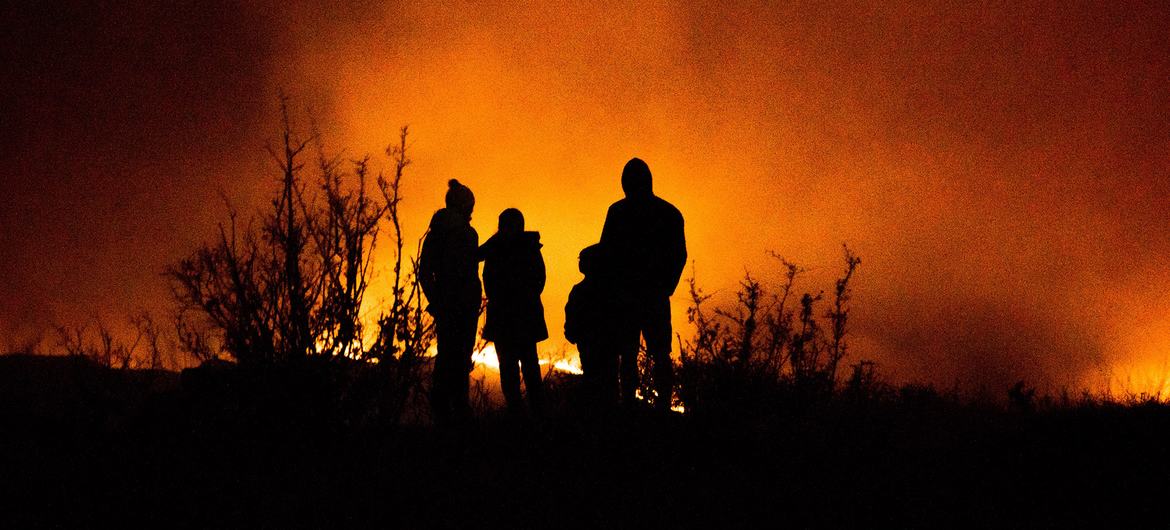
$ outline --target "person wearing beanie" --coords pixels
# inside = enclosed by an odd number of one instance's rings
[[[523,214],[517,209],[509,208],[500,213],[498,231],[480,247],[480,257],[484,261],[483,281],[487,302],[483,339],[494,343],[499,363],[501,387],[510,413],[520,413],[523,405],[520,388],[520,377],[522,373],[530,411],[535,418],[541,415],[543,384],[537,353],[537,343],[548,338],[541,296],[546,280],[545,264],[541,252],[540,233],[533,231],[525,231]]]
[[[653,194],[651,173],[647,163],[634,157],[625,164],[621,177],[625,198],[614,203],[608,210],[600,241],[613,261],[616,294],[621,323],[617,328],[615,340],[619,356],[622,400],[626,405],[633,405],[638,384],[637,356],[640,342],[644,339],[647,353],[652,362],[655,395],[654,404],[660,410],[669,410],[673,393],[673,368],[670,355],[672,337],[670,299],[678,285],[687,257],[683,217],[677,208]]]
[[[435,421],[440,423],[469,416],[468,388],[482,293],[477,261],[478,234],[470,224],[474,203],[474,196],[471,190],[456,180],[450,179],[445,199],[446,207],[436,211],[432,218],[420,252],[418,275],[421,286],[429,304],[426,310],[434,317],[437,348],[437,354],[433,370],[431,400]]]
[[[448,183],[448,190],[445,196],[446,207],[467,217],[469,222],[474,207],[475,199],[471,190],[456,179],[451,179]]]

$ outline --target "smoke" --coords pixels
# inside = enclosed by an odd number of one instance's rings
[[[5,184],[0,252],[0,320],[13,329],[30,319],[77,318],[97,310],[157,304],[167,297],[157,271],[208,235],[221,214],[219,191],[255,208],[273,185],[261,146],[270,136],[276,89],[283,88],[322,124],[328,148],[348,147],[347,154],[380,153],[401,124],[412,124],[414,167],[406,192],[408,237],[416,237],[453,176],[477,191],[476,227],[486,239],[500,210],[517,206],[542,234],[551,277],[544,297],[552,330],[563,322],[559,309],[577,277],[575,253],[597,239],[607,205],[621,196],[618,174],[626,159],[637,155],[650,163],[657,193],[681,208],[699,281],[726,299],[745,267],[768,275],[771,249],[813,269],[803,287],[828,288],[844,240],[865,259],[855,285],[854,355],[876,359],[894,378],[1000,388],[1020,378],[1055,386],[1093,384],[1108,367],[1155,365],[1170,345],[1160,293],[1169,278],[1160,263],[1170,247],[1165,219],[1170,181],[1170,38],[1164,5],[1078,6],[1033,4],[1012,6],[862,5],[782,6],[749,2],[667,5],[640,2],[612,8],[569,2],[510,7],[460,2],[431,5],[360,3],[216,4],[190,2],[175,9],[132,4],[112,13],[81,7],[8,8],[3,57],[11,65],[3,110]],[[682,307],[676,307],[676,327],[683,331]]]
[[[6,294],[0,302],[0,333],[23,333],[57,322],[69,324],[97,315],[113,319],[141,306],[154,307],[166,293],[159,276],[161,265],[201,240],[215,208],[217,190],[234,188],[225,176],[239,169],[240,154],[256,151],[255,126],[265,122],[269,107],[266,40],[249,14],[227,3],[183,2],[167,5],[148,2],[125,2],[112,5],[55,2],[8,6],[3,11],[4,104],[0,111],[4,190],[0,212],[0,291]]]

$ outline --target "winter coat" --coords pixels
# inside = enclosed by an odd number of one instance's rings
[[[571,289],[565,309],[565,317],[564,332],[566,340],[579,346],[596,344],[608,333],[612,333],[616,322],[613,317],[613,296],[610,289],[594,278],[587,277]]]
[[[488,299],[483,337],[486,341],[538,342],[548,338],[543,306],[540,299],[545,283],[545,265],[540,251],[539,232],[523,232],[515,235],[495,234],[480,247],[480,256],[484,261],[483,275],[486,294]]]
[[[478,243],[478,234],[466,218],[447,208],[442,208],[434,214],[420,253],[419,270],[419,280],[429,303],[427,311],[439,319],[449,316],[467,317],[478,314],[482,298],[482,290],[478,272],[478,262],[476,258]]]
[[[613,257],[617,284],[626,295],[639,299],[646,297],[668,297],[674,293],[686,263],[687,256],[682,215],[672,204],[656,196],[648,195],[628,197],[618,201],[609,208],[601,236],[601,244],[609,248]]]

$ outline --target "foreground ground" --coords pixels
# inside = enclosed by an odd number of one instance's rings
[[[395,427],[334,417],[281,399],[217,398],[186,389],[176,374],[161,372],[107,372],[74,361],[0,357],[0,499],[5,505],[0,527],[292,527],[581,528],[832,527],[1115,527],[1127,521],[1164,527],[1170,462],[1170,409],[1155,403],[1128,405],[1086,403],[1029,411],[957,403],[926,390],[908,390],[878,399],[834,399],[812,404],[789,399],[719,413],[658,416],[639,411],[597,416],[558,406],[545,421],[535,423],[489,413],[460,428],[439,430],[423,425]]]

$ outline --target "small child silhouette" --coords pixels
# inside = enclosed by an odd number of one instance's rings
[[[617,396],[617,356],[607,339],[612,332],[613,319],[607,315],[613,310],[613,300],[611,276],[603,248],[599,245],[592,245],[582,250],[579,256],[579,268],[585,278],[571,289],[566,307],[565,336],[569,342],[577,345],[582,367],[585,387],[591,398],[602,406],[615,404]]]

